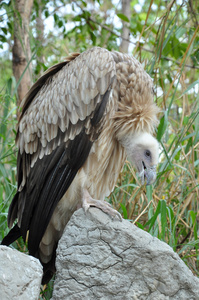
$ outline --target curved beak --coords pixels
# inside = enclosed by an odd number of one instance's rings
[[[146,167],[144,163],[145,162],[142,162],[143,166],[143,168],[139,175],[140,175],[141,179],[141,184],[143,185],[146,179],[146,185],[150,185],[151,184],[155,181],[156,177],[156,165],[155,165],[151,167]]]
[[[156,166],[153,166],[153,167],[145,169],[145,172],[146,184],[149,185],[153,183],[154,183],[154,182],[156,178]]]

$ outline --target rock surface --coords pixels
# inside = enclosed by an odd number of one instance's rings
[[[56,263],[57,271],[56,279],[54,285],[53,300],[74,300],[83,299],[94,300],[98,299],[107,300],[130,300],[134,299],[143,300],[195,300],[199,299],[199,279],[192,274],[192,273],[179,257],[168,245],[133,225],[128,221],[124,220],[121,222],[117,220],[113,220],[101,211],[95,208],[90,208],[86,215],[82,209],[78,210],[72,217],[66,228],[58,246]]]
[[[0,246],[0,299],[5,300],[38,300],[39,298],[40,289],[41,281],[43,273],[43,269],[38,259],[20,252],[14,249],[4,246]]]

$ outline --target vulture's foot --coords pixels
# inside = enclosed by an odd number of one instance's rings
[[[88,207],[96,207],[100,209],[104,212],[108,214],[112,219],[116,217],[121,221],[122,221],[122,217],[120,213],[116,210],[112,208],[111,204],[105,201],[93,199],[90,195],[88,191],[85,189],[83,190],[82,201],[82,206],[85,212],[90,208]]]

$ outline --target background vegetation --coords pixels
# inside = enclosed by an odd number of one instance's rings
[[[160,162],[158,166],[158,178],[153,186],[141,186],[132,167],[127,162],[114,191],[108,200],[122,213],[124,218],[129,219],[141,228],[169,244],[180,256],[197,277],[199,274],[199,178],[199,98],[198,94],[199,84],[199,43],[198,26],[199,1],[183,0],[162,1],[152,0],[113,1],[103,0],[78,1],[56,0],[52,1],[42,0],[36,0],[32,3],[28,33],[30,54],[23,48],[26,58],[26,64],[32,83],[50,66],[59,61],[71,52],[81,52],[93,46],[100,46],[112,50],[128,51],[129,55],[134,55],[144,66],[146,70],[154,80],[156,92],[155,100],[161,109],[160,122],[157,132],[157,138],[160,143]],[[0,240],[8,232],[6,220],[10,202],[16,190],[16,154],[17,150],[14,143],[16,124],[18,89],[22,79],[28,76],[24,71],[17,83],[12,71],[13,61],[12,50],[15,34],[14,24],[18,21],[18,26],[23,28],[23,20],[13,1],[1,1],[0,6],[0,20],[1,24],[0,35],[0,67],[1,71],[0,82],[0,214]],[[12,245],[22,251],[28,251],[21,240]],[[49,287],[41,292],[41,298],[49,299],[51,291]],[[124,14],[126,5],[130,14]],[[128,36],[124,36],[125,27],[128,31]],[[21,45],[24,45],[21,36]]]

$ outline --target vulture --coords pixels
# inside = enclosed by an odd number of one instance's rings
[[[134,57],[114,51],[109,51],[99,47],[94,47],[82,53],[73,53],[63,61],[49,68],[32,87],[23,100],[18,125],[16,141],[18,147],[17,170],[18,189],[9,208],[8,217],[8,227],[14,226],[3,240],[2,244],[9,245],[21,236],[28,242],[29,254],[38,258],[42,263],[44,272],[43,283],[47,283],[55,272],[55,261],[57,244],[69,219],[78,208],[83,207],[86,212],[91,205],[99,208],[114,218],[122,216],[104,199],[112,192],[127,157],[137,170],[141,179],[141,183],[151,184],[155,180],[159,148],[157,140],[153,137],[154,131],[158,123],[158,117],[159,109],[154,102],[154,92],[152,79],[144,70],[142,66]]]

